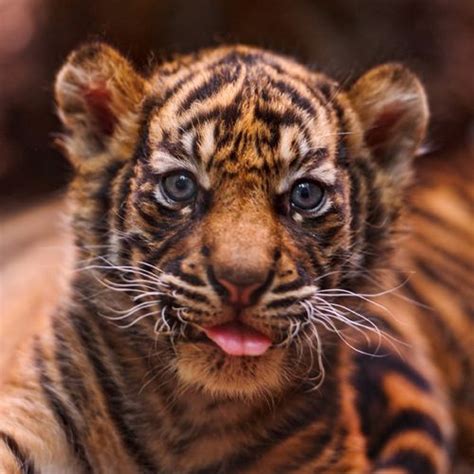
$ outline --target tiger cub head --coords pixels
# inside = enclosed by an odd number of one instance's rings
[[[120,305],[118,321],[128,330],[137,327],[154,333],[172,355],[167,362],[181,383],[215,395],[249,397],[280,390],[296,377],[311,372],[311,380],[322,379],[321,352],[340,327],[356,317],[330,302],[338,295],[359,291],[366,275],[388,257],[410,172],[412,157],[424,136],[428,114],[424,90],[415,76],[400,64],[388,64],[373,68],[346,90],[332,80],[285,57],[247,46],[220,47],[166,62],[147,77],[141,76],[117,51],[103,44],[89,44],[72,53],[58,75],[55,88],[59,114],[67,131],[62,142],[77,174],[71,186],[74,231],[81,261],[92,262],[88,271],[100,276],[89,281],[103,282],[113,296],[98,292],[97,304],[112,301]]]

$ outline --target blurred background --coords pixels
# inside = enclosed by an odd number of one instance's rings
[[[472,160],[474,144],[474,0],[172,0],[0,0],[0,215],[61,191],[70,178],[71,171],[67,163],[53,145],[54,136],[60,129],[53,102],[52,89],[55,74],[70,50],[86,40],[102,39],[119,48],[143,71],[149,70],[152,64],[177,52],[185,52],[223,42],[242,42],[262,46],[295,56],[345,82],[349,82],[368,67],[384,61],[403,61],[421,76],[428,89],[432,113],[430,136],[427,142],[428,157],[435,165],[447,150],[462,148]]]

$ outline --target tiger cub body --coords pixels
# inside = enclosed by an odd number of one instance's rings
[[[459,178],[456,192],[428,180],[407,198],[413,157],[424,136],[428,115],[424,91],[415,76],[398,64],[384,65],[370,71],[345,92],[335,82],[284,57],[247,46],[220,47],[160,65],[150,77],[143,79],[115,49],[92,43],[72,54],[57,77],[56,94],[60,116],[67,130],[62,143],[77,172],[69,191],[71,224],[76,246],[76,267],[61,305],[23,346],[2,387],[0,399],[0,471],[8,473],[363,473],[443,473],[451,471],[455,453],[470,453],[473,427],[473,331],[468,316],[472,299],[466,254],[470,256],[466,176]]]

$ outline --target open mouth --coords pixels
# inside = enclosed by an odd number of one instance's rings
[[[231,322],[214,326],[205,329],[205,333],[209,339],[215,343],[222,350],[229,355],[236,356],[259,356],[263,354],[268,350],[272,343],[268,337],[254,329],[238,321]]]

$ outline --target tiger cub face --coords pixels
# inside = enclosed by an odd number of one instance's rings
[[[321,349],[343,321],[350,322],[351,314],[338,318],[338,308],[330,303],[333,294],[358,290],[365,273],[387,256],[409,174],[411,158],[422,140],[428,116],[424,91],[414,75],[398,64],[381,66],[368,72],[346,92],[330,79],[279,55],[243,46],[223,47],[184,57],[158,67],[150,77],[141,77],[118,52],[103,44],[91,44],[73,52],[57,77],[56,92],[59,114],[68,132],[62,141],[77,172],[71,191],[74,206],[73,225],[81,257],[100,263],[90,270],[106,274],[112,300],[118,301],[130,324],[142,324],[169,343],[173,354],[169,363],[181,382],[215,394],[250,397],[265,392],[277,392],[295,375],[311,369],[316,380],[321,378]]]

